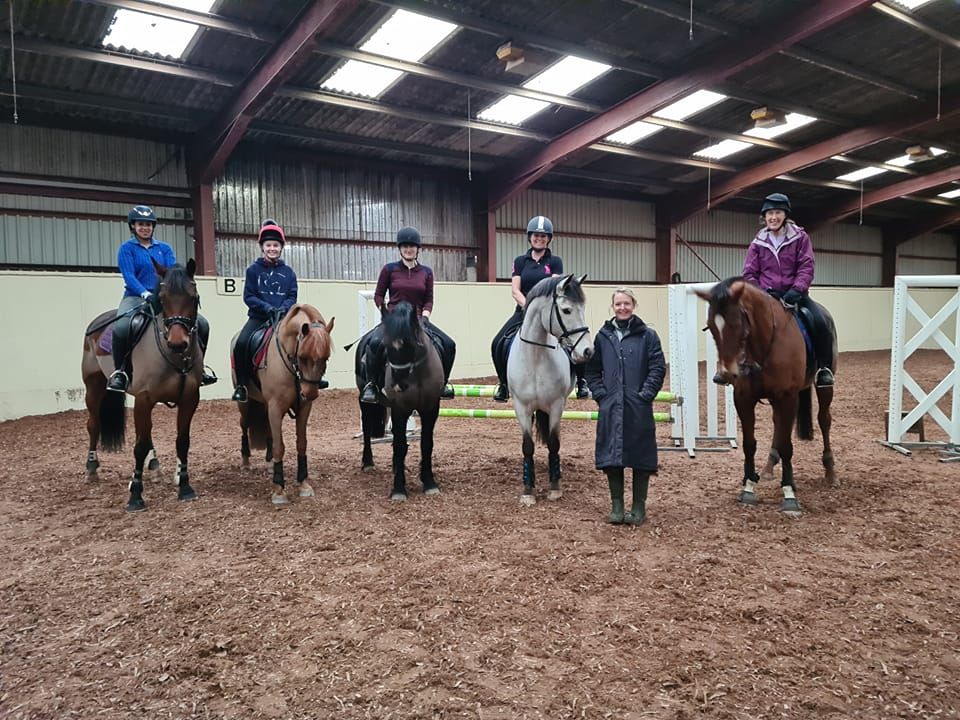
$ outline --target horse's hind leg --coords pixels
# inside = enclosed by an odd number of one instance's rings
[[[833,487],[838,483],[830,439],[830,431],[832,424],[831,406],[834,390],[833,386],[817,388],[818,410],[818,423],[821,430],[823,441],[823,449],[822,460],[825,472],[825,481]]]
[[[407,423],[409,418],[409,413],[403,413],[397,410],[392,410],[391,419],[393,438],[393,466],[394,480],[390,500],[401,502],[407,500],[405,469],[405,462],[408,449],[406,434]]]
[[[100,465],[97,452],[97,448],[100,437],[100,405],[106,392],[106,382],[101,373],[97,378],[85,379],[86,390],[85,397],[85,402],[88,413],[87,426],[89,441],[85,469],[89,479],[96,479],[98,469]]]
[[[547,443],[549,455],[548,456],[549,482],[550,488],[547,496],[548,500],[558,500],[562,498],[562,491],[560,486],[561,472],[560,456],[559,452],[560,448],[560,444],[559,423],[551,428]]]
[[[421,422],[420,446],[421,454],[420,477],[425,495],[434,495],[439,494],[440,490],[434,477],[432,465],[432,457],[434,442],[434,432],[439,412],[439,403],[435,406],[420,412]]]
[[[302,406],[296,417],[297,457],[297,480],[299,487],[299,497],[314,497],[315,493],[311,485],[307,482],[308,472],[306,427],[312,406],[312,402],[308,402]]]
[[[177,427],[176,450],[178,458],[176,476],[178,491],[178,500],[183,501],[191,501],[197,499],[197,494],[189,483],[188,464],[188,457],[190,445],[190,430],[193,416],[199,403],[199,388],[192,393],[188,393],[183,396],[178,404]]]

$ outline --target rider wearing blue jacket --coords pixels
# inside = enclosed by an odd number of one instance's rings
[[[118,267],[124,280],[125,290],[117,312],[118,317],[113,326],[112,348],[115,370],[108,380],[107,389],[116,392],[126,392],[131,376],[130,357],[131,351],[129,334],[132,317],[145,302],[156,306],[158,301],[153,292],[158,279],[153,263],[165,268],[176,264],[176,257],[171,246],[153,238],[157,220],[154,212],[149,206],[137,205],[128,212],[128,227],[132,233],[131,237],[120,246],[117,257]],[[209,336],[209,325],[205,318],[197,314],[197,330],[202,349],[206,348]],[[207,385],[216,382],[217,378],[204,370],[200,384]]]

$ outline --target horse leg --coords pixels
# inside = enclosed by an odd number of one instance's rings
[[[559,422],[560,418],[558,413],[555,422],[551,413],[550,426],[550,430],[547,442],[548,449],[549,490],[547,496],[547,500],[558,500],[562,498],[562,491],[560,486],[561,472],[560,456],[559,452],[560,448],[560,433]]]
[[[830,410],[834,392],[833,385],[816,389],[818,404],[818,422],[823,438],[823,449],[822,460],[825,472],[825,480],[831,486],[836,486],[838,483],[830,440],[830,431],[832,424],[832,415]]]
[[[735,404],[741,425],[743,438],[744,472],[741,491],[738,498],[738,502],[744,505],[752,506],[757,504],[756,486],[760,479],[755,467],[755,456],[757,444],[755,434],[755,403],[752,398],[744,397],[735,392]]]
[[[176,445],[177,461],[176,479],[178,490],[178,501],[191,501],[197,499],[197,494],[189,483],[188,462],[188,457],[190,445],[190,431],[192,420],[199,402],[199,389],[197,388],[194,392],[185,394],[178,404]]]
[[[407,413],[395,409],[391,410],[391,420],[393,439],[392,445],[393,449],[393,458],[392,462],[394,477],[393,488],[389,499],[400,502],[407,500],[405,469],[405,461],[408,449],[408,444],[406,436],[406,429],[410,413]]]
[[[240,410],[241,444],[242,467],[249,468],[251,452],[249,436],[249,423],[247,411],[247,403],[238,403]]]
[[[283,441],[281,424],[286,410],[278,401],[274,400],[269,402],[267,410],[271,437],[273,438],[275,445],[268,440],[267,455],[273,458],[273,470],[271,503],[277,506],[287,505],[289,501],[285,494],[285,481],[283,467],[283,463],[285,452],[285,446]]]
[[[302,405],[296,419],[297,472],[297,479],[300,497],[314,497],[315,493],[312,487],[307,481],[308,473],[306,428],[312,405],[312,401]]]
[[[146,458],[149,451],[153,446],[151,434],[152,430],[152,409],[153,403],[144,395],[136,397],[134,411],[136,442],[134,448],[135,467],[133,475],[129,485],[129,495],[126,512],[137,512],[146,510],[146,505],[143,499],[143,471]]]
[[[436,495],[441,492],[435,480],[432,465],[432,455],[434,443],[434,432],[439,413],[439,404],[420,412],[421,422],[421,430],[420,439],[421,455],[420,476],[425,496]]]
[[[106,393],[106,382],[101,373],[96,377],[85,381],[86,386],[85,403],[88,411],[87,426],[89,441],[85,470],[89,479],[93,480],[97,479],[97,472],[100,465],[97,452],[97,447],[100,437],[100,405]]]
[[[792,517],[799,517],[801,513],[801,508],[796,498],[792,462],[793,449],[792,432],[797,410],[797,395],[777,400],[771,400],[774,420],[774,436],[768,466],[771,470],[777,455],[782,463],[782,471],[781,488],[783,495],[783,500],[780,507],[781,512]]]

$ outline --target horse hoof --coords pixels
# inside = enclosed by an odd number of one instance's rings
[[[793,518],[799,518],[802,514],[802,510],[798,501],[794,498],[786,498],[781,502],[780,510],[783,514]]]
[[[394,502],[407,502],[407,496],[405,493],[395,492],[390,495],[390,500]]]
[[[191,488],[186,491],[182,491],[178,493],[178,500],[182,502],[192,501],[196,500],[198,496],[196,492]]]
[[[756,506],[758,501],[755,493],[746,491],[742,491],[738,498],[738,502],[743,505],[750,506]]]
[[[289,501],[287,497],[282,494],[278,494],[274,493],[271,497],[271,502],[273,505],[278,507],[288,505]]]
[[[429,496],[435,496],[440,494],[440,489],[437,485],[424,489],[424,495]]]
[[[371,464],[367,465],[363,465],[362,468],[362,472],[368,473],[376,470],[376,466],[374,464]]]
[[[552,490],[548,491],[547,498],[550,501],[556,501],[562,499],[563,495],[562,490],[556,489],[558,490]]]
[[[301,487],[299,491],[299,497],[304,498],[311,497],[315,497],[315,492],[311,486],[305,483]]]
[[[88,476],[96,476],[100,465],[98,461],[88,461],[85,466],[86,472]]]
[[[147,510],[146,506],[142,498],[137,500],[130,500],[127,504],[125,510],[129,513],[141,512]]]
[[[157,471],[160,466],[159,460],[156,458],[152,458],[147,465],[147,469],[150,471]]]
[[[245,469],[250,467],[250,461],[249,456],[245,456],[244,458],[243,456],[241,463],[241,467]]]
[[[536,497],[532,494],[522,494],[520,497],[520,504],[524,506],[532,506],[536,504]]]

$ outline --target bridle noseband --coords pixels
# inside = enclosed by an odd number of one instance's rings
[[[589,326],[584,326],[568,329],[563,321],[559,306],[557,293],[553,292],[552,305],[550,316],[550,321],[547,329],[548,333],[559,339],[559,344],[572,353],[575,348],[589,331]],[[557,345],[552,345],[531,340],[524,338],[518,333],[520,340],[526,343],[550,349],[556,349]],[[557,334],[553,332],[553,321],[554,315],[561,329],[561,333]],[[575,334],[578,334],[577,339],[571,343],[563,341],[568,339]]]
[[[294,377],[297,387],[297,396],[299,397],[301,384],[313,385],[319,387],[322,380],[322,376],[316,379],[308,378],[303,375],[299,363],[299,349],[304,335],[298,333],[296,343],[293,354],[287,353],[280,342],[279,323],[274,331],[278,351],[287,369]],[[326,329],[326,325],[320,322],[313,322],[309,323],[309,328],[321,328]]]

